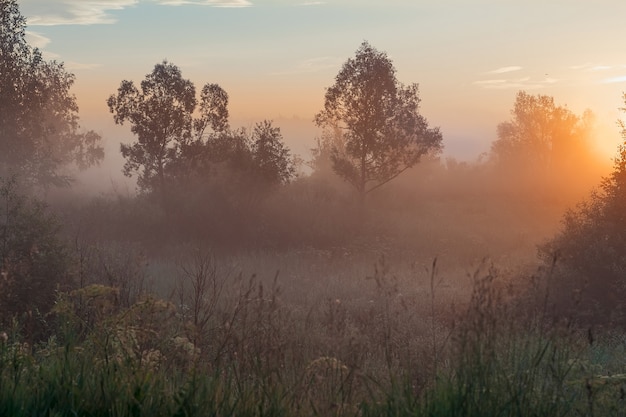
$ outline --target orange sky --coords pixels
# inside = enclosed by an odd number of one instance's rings
[[[74,91],[80,104],[83,126],[99,131],[105,138],[111,172],[120,171],[119,142],[132,140],[129,127],[116,127],[105,103],[124,78],[138,83],[164,58],[180,67],[184,76],[194,81],[198,90],[207,82],[218,83],[229,93],[232,126],[245,125],[265,119],[274,119],[293,150],[306,158],[318,132],[311,119],[322,108],[324,93],[341,67],[364,39],[393,58],[399,81],[420,84],[421,110],[432,126],[440,126],[444,136],[445,155],[470,160],[477,158],[496,138],[496,125],[507,120],[518,90],[553,96],[557,104],[566,105],[578,115],[588,108],[595,113],[603,133],[596,138],[597,147],[610,159],[620,138],[615,122],[619,117],[626,80],[626,59],[619,54],[626,35],[626,2],[619,0],[424,0],[358,0],[310,1],[253,0],[21,0],[20,7],[29,21],[29,40],[44,51],[46,57],[64,61],[77,78]]]

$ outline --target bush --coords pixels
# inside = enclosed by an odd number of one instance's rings
[[[17,181],[13,179],[8,180],[0,179],[0,325],[8,325],[16,317],[20,317],[27,334],[32,338],[45,329],[45,317],[53,305],[58,291],[68,288],[71,282],[69,271],[70,259],[66,247],[58,236],[59,226],[56,220],[47,210],[43,203],[29,199],[18,191]]]
[[[583,322],[626,324],[626,307],[623,302],[626,292],[626,206],[626,142],[620,146],[618,156],[615,161],[613,172],[603,180],[599,188],[587,200],[565,214],[562,231],[540,248],[540,254],[547,263],[557,259],[557,268],[555,272],[553,293],[559,296],[554,300],[560,308],[576,314]],[[622,136],[626,141],[626,130],[622,130]]]

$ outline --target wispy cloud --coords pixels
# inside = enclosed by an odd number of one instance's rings
[[[276,75],[299,74],[304,73],[313,73],[331,69],[337,69],[341,65],[342,59],[335,57],[325,56],[327,57],[319,57],[307,59],[296,63],[294,66],[283,71],[272,73]]]
[[[43,50],[42,51],[42,56],[47,60],[53,60],[57,61],[61,60],[61,56],[57,53],[49,51]]]
[[[559,81],[554,78],[545,78],[541,80],[534,80],[530,77],[521,77],[523,78],[511,79],[492,79],[476,81],[473,84],[486,89],[523,89],[527,90],[543,88]]]
[[[626,75],[622,75],[624,76],[619,76],[608,78],[603,80],[603,83],[619,83],[626,82]]]
[[[65,69],[72,71],[83,71],[92,70],[97,68],[102,67],[102,64],[94,63],[84,63],[73,61],[62,61],[61,56],[57,53],[43,50],[42,52],[44,59],[49,60],[59,61],[63,62]]]
[[[572,65],[569,68],[569,69],[574,70],[583,70],[591,68],[595,65],[591,63],[587,63]]]
[[[102,67],[102,64],[90,63],[82,63],[70,61],[66,62],[63,63],[66,69],[74,71],[79,70],[90,70]]]
[[[607,65],[587,62],[583,64],[569,66],[568,68],[573,71],[580,73],[579,77],[583,77],[588,82],[604,84],[622,83],[626,82],[626,75],[623,75],[626,65],[613,62]]]
[[[45,48],[51,41],[51,39],[46,37],[39,33],[31,31],[27,31],[25,32],[27,42],[33,47],[41,49]]]
[[[577,71],[595,72],[596,71],[605,71],[610,70],[615,68],[615,66],[610,65],[596,64],[587,62],[587,63],[575,65],[570,66],[569,69]]]
[[[301,3],[300,2],[299,6],[312,6],[323,5],[327,3],[323,1],[322,1],[309,1]]]
[[[117,19],[111,12],[134,6],[142,2],[148,2],[166,6],[198,5],[202,6],[239,8],[252,6],[252,2],[248,0],[31,0],[23,8],[29,26],[85,25],[106,24],[116,23]]]
[[[116,18],[108,12],[115,10],[120,10],[137,4],[139,0],[67,0],[63,1],[57,0],[36,0],[28,4],[26,11],[28,26],[84,25],[103,24],[111,24],[116,22]]]
[[[253,6],[251,2],[247,0],[157,0],[157,3],[163,5],[175,6],[190,5],[202,5],[215,7],[228,8],[237,8],[248,7]]]
[[[506,67],[501,67],[491,71],[488,71],[487,74],[500,74],[512,72],[521,70],[523,68],[520,66],[504,66]]]
[[[516,74],[517,76],[511,76],[510,73],[515,73],[524,69],[522,66],[505,66],[483,73],[490,75],[497,75],[497,77],[474,81],[473,84],[486,89],[524,89],[526,90],[542,88],[558,82],[559,80],[556,78],[549,77],[546,73],[544,77],[534,77],[523,74]]]

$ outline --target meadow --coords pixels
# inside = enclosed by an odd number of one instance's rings
[[[272,194],[254,207],[256,222],[272,228],[250,233],[236,219],[222,219],[236,236],[218,235],[223,242],[164,240],[158,215],[147,217],[139,198],[119,196],[79,205],[59,205],[65,235],[72,237],[78,287],[56,292],[54,305],[48,314],[31,311],[15,320],[0,333],[0,415],[121,416],[279,415],[284,416],[563,416],[624,415],[626,372],[624,334],[617,325],[599,326],[560,311],[554,301],[563,288],[555,279],[558,259],[543,264],[537,257],[537,245],[554,233],[567,200],[524,196],[503,197],[503,191],[477,182],[473,189],[451,180],[447,186],[434,183],[425,166],[372,199],[365,212],[345,199],[320,197],[319,189],[339,195],[344,191],[301,182],[288,192]],[[235,248],[231,241],[243,241],[243,235],[253,243]],[[317,199],[314,207],[301,196]],[[143,216],[145,227],[133,219]]]

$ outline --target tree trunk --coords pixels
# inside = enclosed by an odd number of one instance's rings
[[[362,207],[365,205],[366,189],[367,176],[366,167],[366,153],[363,148],[361,155],[359,190],[358,188],[360,203]]]
[[[159,185],[159,198],[161,203],[161,207],[164,211],[168,218],[170,213],[169,206],[167,197],[163,162],[161,160],[159,163],[158,177]]]

